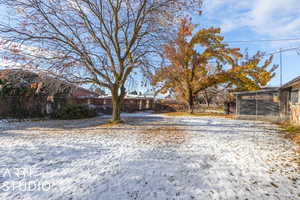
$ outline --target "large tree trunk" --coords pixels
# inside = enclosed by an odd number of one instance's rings
[[[207,107],[209,108],[210,106],[210,102],[209,98],[205,98]]]
[[[204,92],[204,98],[209,109],[210,105],[210,99],[208,94],[206,90]]]
[[[113,108],[112,115],[112,122],[116,122],[117,123],[121,122],[121,115],[120,117],[121,111],[121,105],[119,100],[119,96],[114,97],[113,95],[112,97],[112,110]]]
[[[189,91],[188,100],[188,110],[190,114],[193,114],[194,112],[194,100],[193,95],[191,90]]]
[[[125,90],[124,86],[121,86],[121,88],[115,87],[112,91],[112,109],[113,109],[112,113],[112,117],[111,122],[115,123],[119,123],[122,122],[121,117],[121,106],[124,99],[126,93]],[[120,92],[119,94],[119,90],[121,90]]]
[[[189,110],[188,110],[190,114],[193,114],[194,112],[194,103],[192,99],[192,98],[189,100],[188,107]]]

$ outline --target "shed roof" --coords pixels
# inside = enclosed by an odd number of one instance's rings
[[[295,78],[282,86],[281,89],[283,89],[293,86],[297,84],[300,84],[300,76],[299,76]]]
[[[251,94],[263,93],[278,92],[280,88],[278,87],[266,87],[268,88],[264,88],[260,90],[250,91],[237,92],[235,93],[236,95]]]

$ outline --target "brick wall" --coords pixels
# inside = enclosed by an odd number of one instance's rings
[[[150,99],[134,98],[127,98],[129,99],[124,99],[124,100],[121,106],[121,110],[124,112],[132,112],[136,111],[149,110],[154,109],[154,99],[148,98]],[[86,104],[95,106],[99,111],[100,112],[102,111],[106,113],[109,112],[111,112],[112,106],[112,100],[108,98],[77,98],[73,100],[79,104]]]
[[[26,118],[41,117],[45,115],[46,115],[46,107],[47,101],[46,97],[6,97],[1,99],[0,100],[0,117],[19,118]]]

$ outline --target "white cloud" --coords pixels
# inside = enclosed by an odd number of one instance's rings
[[[280,37],[289,36],[293,35],[300,34],[300,4],[299,0],[229,0],[207,0],[204,6],[204,10],[205,16],[209,19],[213,19],[219,22],[220,26],[223,27],[223,31],[231,31],[243,27],[248,27],[252,30],[259,34],[268,36],[273,37]]]
[[[250,13],[251,17],[250,25],[256,32],[272,36],[279,36],[292,35],[299,34],[300,24],[300,5],[299,0],[257,0],[257,4]]]

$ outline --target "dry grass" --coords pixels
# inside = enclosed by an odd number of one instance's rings
[[[112,122],[108,121],[110,122],[100,124],[92,127],[95,127],[106,128],[115,126],[124,124],[121,122]]]
[[[296,143],[300,146],[300,128],[299,126],[295,126],[288,123],[289,122],[284,122],[280,124],[279,124],[282,130],[285,134],[284,133],[285,138],[287,138],[294,141]]]
[[[182,128],[176,127],[168,127],[160,126],[162,127],[158,127],[146,129],[141,132],[141,135],[140,142],[144,144],[162,145],[167,144],[181,144],[186,141],[187,137],[187,135]]]
[[[117,128],[118,127],[128,129],[130,129],[131,133],[134,134],[138,134],[138,139],[139,143],[143,144],[158,145],[167,145],[165,144],[178,145],[184,143],[187,139],[187,135],[184,128],[183,127],[165,126],[147,126],[131,124],[121,123],[103,123],[105,124],[100,124],[94,127],[98,134],[100,129],[108,129],[112,128],[111,131],[117,133],[117,131],[113,131],[113,128]],[[153,125],[157,125],[157,123],[153,123]]]
[[[193,114],[186,112],[171,112],[169,113],[162,113],[163,115],[170,116],[188,116],[201,117],[206,116],[223,117],[233,119],[235,118],[235,114],[234,116],[233,114],[229,115],[221,113],[204,113],[206,112],[200,113],[191,113]]]
[[[298,126],[291,125],[289,122],[283,122],[279,124],[278,124],[281,128],[284,135],[283,136],[288,139],[294,142],[299,146],[297,150],[297,152],[299,155],[299,157],[297,161],[299,164],[300,166],[300,127]]]

